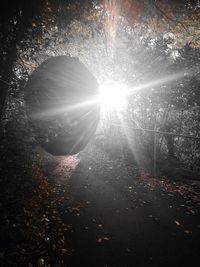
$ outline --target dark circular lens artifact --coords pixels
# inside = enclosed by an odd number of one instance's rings
[[[95,133],[99,120],[100,107],[97,100],[98,92],[98,85],[95,78],[79,59],[66,56],[60,56],[56,57],[52,57],[41,64],[31,75],[27,83],[25,90],[25,98],[27,109],[27,114],[35,135],[37,142],[48,152],[54,155],[64,155],[75,154],[81,151],[88,143]]]

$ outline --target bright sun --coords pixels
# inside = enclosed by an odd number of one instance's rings
[[[99,93],[99,98],[102,111],[104,114],[108,114],[110,112],[114,111],[118,112],[122,112],[125,108],[127,103],[127,89],[126,85],[118,83],[112,82],[106,82],[100,86]]]

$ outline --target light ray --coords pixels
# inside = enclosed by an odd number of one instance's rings
[[[169,83],[180,79],[180,78],[184,77],[185,73],[184,71],[177,73],[161,78],[157,80],[151,81],[144,84],[141,84],[141,85],[130,88],[127,93],[130,94],[135,92],[138,91],[148,88],[157,86],[163,84]]]
[[[102,111],[104,115],[110,112],[116,111],[119,112],[126,108],[127,101],[127,97],[130,95],[142,90],[153,87],[179,80],[180,78],[184,77],[185,73],[184,71],[174,74],[152,81],[133,87],[128,88],[125,84],[109,81],[105,82],[104,84],[100,86],[99,96],[96,97],[90,100],[70,105],[66,103],[57,108],[51,108],[41,112],[37,113],[31,114],[31,117],[37,119],[37,118],[44,119],[52,116],[56,116],[63,113],[72,112],[85,107],[96,104],[101,106]]]
[[[133,145],[133,136],[131,139],[131,136],[128,130],[129,129],[131,128],[127,126],[129,125],[126,125],[125,121],[119,116],[118,118],[120,123],[122,127],[123,132],[125,135],[126,139],[128,143],[128,145],[130,149],[132,154],[136,161],[137,161],[137,156],[135,151],[135,147]]]
[[[84,107],[91,106],[99,103],[99,102],[98,98],[94,98],[94,99],[83,102],[82,102],[75,104],[71,105],[67,104],[61,106],[57,108],[53,108],[47,109],[44,111],[36,113],[31,114],[31,116],[30,117],[34,119],[44,118],[43,119],[53,116],[57,116],[57,115],[69,112],[75,111]]]
[[[93,121],[88,128],[87,126],[85,130],[82,134],[81,134],[73,146],[70,152],[71,153],[76,147],[77,146],[80,144],[81,144],[82,140],[88,136],[88,132],[89,134],[91,130],[94,126],[95,128],[95,121]],[[89,140],[88,141],[89,143]]]
[[[119,21],[121,9],[121,3],[120,1],[112,0],[105,0],[105,29],[107,40],[107,44],[108,48],[112,48],[111,49],[112,54],[114,52],[115,42],[117,32],[119,25],[120,22]]]

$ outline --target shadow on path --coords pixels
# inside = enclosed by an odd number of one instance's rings
[[[75,212],[69,211],[65,213],[64,220],[72,227],[70,232],[67,237],[73,249],[73,252],[68,259],[70,264],[65,266],[110,267],[155,266],[195,266],[193,262],[198,262],[200,233],[200,219],[198,206],[193,205],[191,200],[172,193],[168,193],[158,188],[154,190],[149,190],[148,186],[144,182],[129,174],[124,163],[111,159],[95,147],[89,146],[83,152],[79,154],[80,163],[69,180],[68,184],[69,192],[70,206],[79,207]],[[192,214],[186,211],[192,206]]]

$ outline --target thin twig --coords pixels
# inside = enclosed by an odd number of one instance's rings
[[[8,85],[10,85],[8,82],[0,78],[0,81]]]
[[[155,133],[167,135],[172,136],[176,136],[184,138],[193,139],[200,140],[200,137],[197,137],[189,135],[178,134],[174,133],[166,132],[155,130],[148,129],[144,128],[136,128],[128,127],[127,125],[127,127],[123,125],[123,126],[119,124],[115,124],[115,122],[113,125],[119,126],[132,129],[133,130],[142,131]]]

